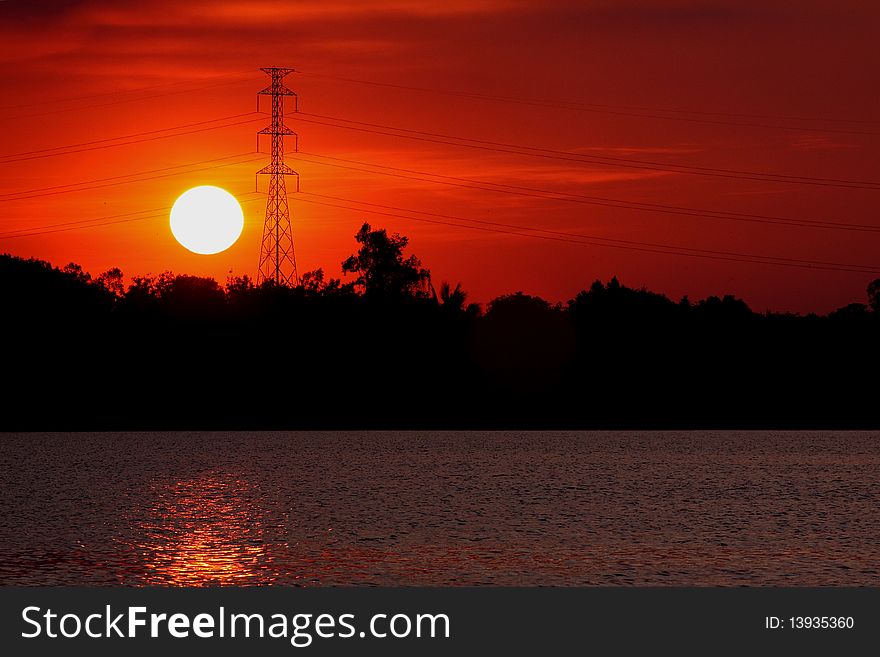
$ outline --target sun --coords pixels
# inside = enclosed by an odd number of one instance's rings
[[[195,253],[207,255],[219,253],[227,249],[235,243],[241,234],[244,223],[243,213],[240,205],[233,195],[219,187],[206,185],[192,188],[180,195],[173,205],[170,215],[170,229],[176,240],[187,249]]]

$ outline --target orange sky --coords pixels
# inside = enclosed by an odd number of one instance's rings
[[[489,0],[404,1],[302,0],[295,2],[227,0],[5,1],[0,3],[0,168],[0,251],[80,264],[95,274],[117,264],[129,275],[167,270],[225,278],[228,272],[255,275],[265,200],[254,194],[254,173],[268,158],[254,154],[255,132],[267,122],[254,114],[255,94],[268,81],[259,66],[290,66],[302,71],[286,78],[300,96],[301,116],[288,118],[307,160],[287,159],[301,174],[302,191],[429,213],[394,217],[315,204],[314,200],[352,206],[317,196],[290,196],[300,273],[319,267],[337,277],[361,221],[404,233],[437,281],[459,281],[479,302],[516,289],[563,301],[598,278],[616,275],[629,286],[644,285],[673,297],[736,293],[757,309],[823,311],[864,298],[865,285],[880,273],[798,268],[739,261],[761,256],[880,269],[879,174],[880,100],[873,67],[880,7],[876,2],[636,0],[559,1]],[[198,184],[222,185],[242,199],[247,223],[241,239],[222,255],[200,256],[187,252],[172,239],[165,210],[185,189]],[[523,156],[509,147],[468,148],[421,135],[419,140],[321,125],[339,119],[540,149]],[[532,237],[461,227],[482,226],[467,219],[533,229]],[[436,174],[457,185],[439,184],[399,169]],[[395,177],[340,159],[398,169]],[[77,222],[107,217],[105,226],[70,229]],[[753,173],[801,177],[798,183],[768,180]],[[860,230],[805,226],[804,222],[833,222]],[[712,258],[656,253],[685,248]],[[715,212],[670,214],[669,206]],[[662,213],[631,204],[662,204]],[[478,98],[473,94],[516,98],[520,101]],[[370,171],[317,164],[316,160]],[[683,173],[690,166],[710,175]]]

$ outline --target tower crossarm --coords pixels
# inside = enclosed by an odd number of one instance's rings
[[[262,90],[258,92],[257,91],[258,95],[270,95],[293,96],[297,96],[297,94],[282,84],[276,85],[271,85]]]
[[[289,175],[298,176],[298,173],[286,164],[280,163],[282,164],[277,165],[277,169],[273,168],[273,164],[270,164],[257,171],[257,175]]]
[[[258,131],[258,134],[269,134],[273,135],[277,134],[284,135],[294,135],[298,134],[285,125],[281,125],[280,127],[270,126],[262,129]]]

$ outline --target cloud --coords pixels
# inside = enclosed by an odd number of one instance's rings
[[[47,19],[54,22],[68,17],[70,13],[77,9],[84,4],[84,0],[5,0],[0,3],[0,22],[45,22]]]
[[[854,144],[815,134],[802,134],[791,138],[790,143],[791,149],[797,151],[808,151],[839,150],[857,148]]]
[[[126,0],[111,2],[100,2],[90,8],[88,15],[95,25],[122,27],[150,26],[155,27],[191,26],[227,26],[272,28],[297,22],[317,20],[322,21],[337,19],[348,21],[353,18],[372,20],[387,16],[432,17],[483,14],[513,9],[523,4],[514,0],[447,0],[443,2],[414,2],[410,0],[299,0],[295,2],[279,0],[191,0],[187,2],[175,2],[168,0],[155,0],[149,2]]]

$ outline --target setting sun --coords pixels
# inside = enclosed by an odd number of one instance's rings
[[[244,221],[241,206],[232,194],[216,186],[198,186],[185,192],[175,201],[170,214],[170,228],[175,238],[182,246],[195,253],[209,255],[224,251],[236,242],[242,232]]]

